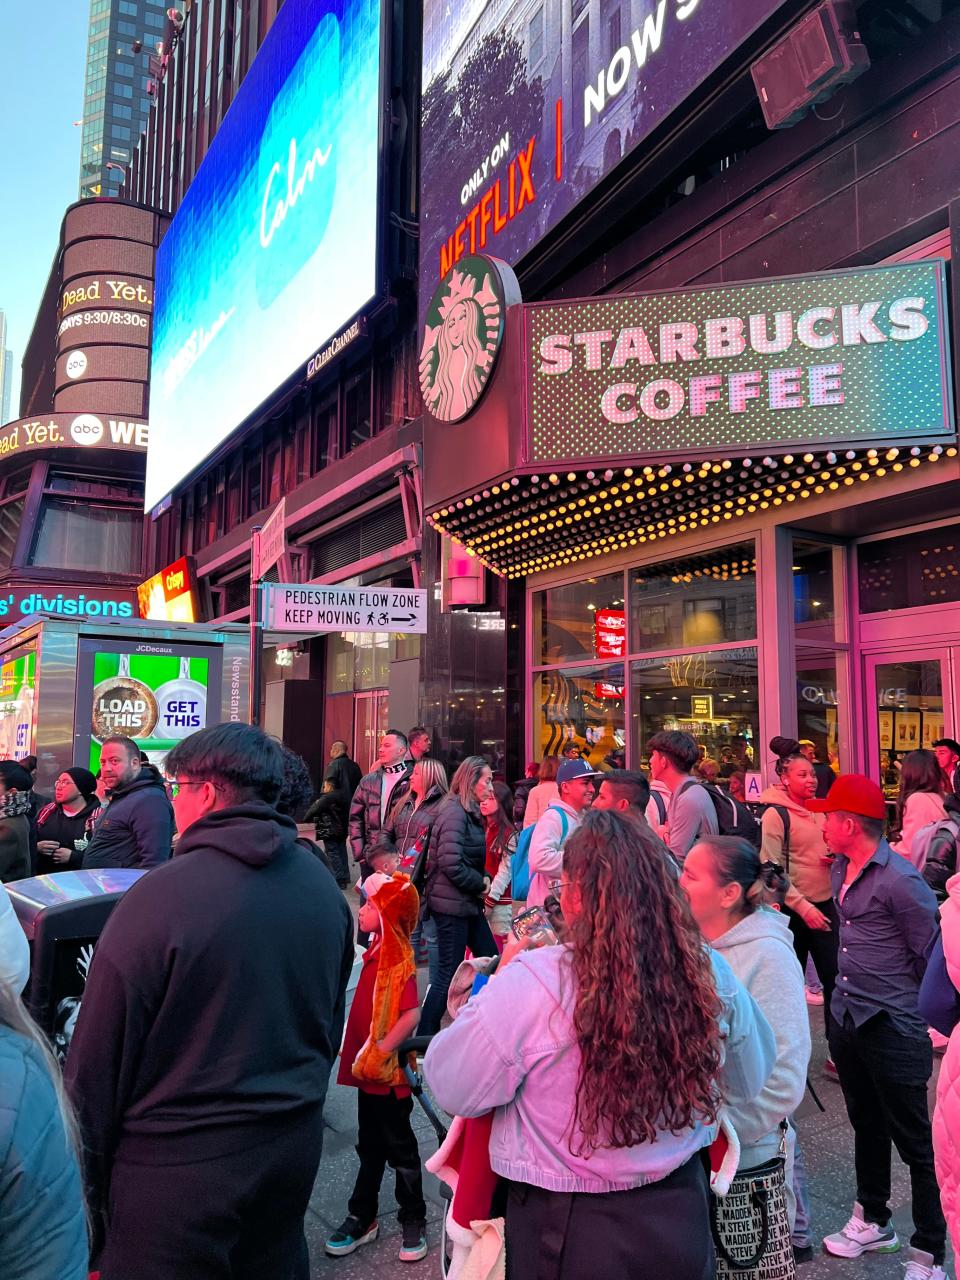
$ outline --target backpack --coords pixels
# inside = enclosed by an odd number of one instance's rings
[[[661,827],[666,824],[667,816],[667,809],[662,793],[651,788],[650,793],[650,797],[654,802],[658,815],[658,820]]]
[[[909,852],[908,859],[922,874],[935,838],[942,834],[951,839],[956,847],[960,831],[957,818],[948,817],[930,822],[921,827],[915,834]]]
[[[761,830],[760,823],[746,805],[736,800],[721,788],[711,783],[702,783],[692,779],[682,785],[677,795],[681,795],[690,785],[700,785],[707,792],[716,812],[719,834],[744,838],[759,850],[761,843]]]
[[[784,870],[789,874],[789,867],[790,853],[789,849],[791,826],[790,811],[783,805],[772,802],[755,805],[752,810],[760,821],[762,830],[762,817],[769,810],[775,811],[780,818],[783,828],[783,839],[782,854]]]
[[[528,897],[531,881],[531,874],[529,866],[529,848],[534,831],[540,820],[521,831],[516,848],[511,858],[511,895],[513,899],[523,901]],[[565,811],[554,805],[549,805],[548,809],[555,809],[560,815],[562,827],[561,841],[566,841],[569,827],[568,818]]]

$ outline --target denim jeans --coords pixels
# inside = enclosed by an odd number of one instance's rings
[[[442,1017],[446,1010],[447,996],[452,979],[468,948],[474,956],[494,956],[499,954],[487,921],[483,915],[459,916],[431,913],[437,939],[437,955],[436,978],[432,980],[423,1008],[418,1035],[433,1035],[439,1030]]]

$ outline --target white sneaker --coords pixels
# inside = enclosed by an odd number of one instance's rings
[[[946,1272],[942,1266],[934,1264],[932,1255],[924,1251],[915,1248],[911,1248],[905,1265],[904,1280],[946,1280]]]
[[[856,1258],[867,1252],[894,1252],[900,1249],[900,1242],[891,1225],[884,1227],[864,1220],[862,1206],[857,1202],[854,1206],[853,1215],[840,1232],[824,1237],[823,1247],[830,1254],[841,1257]],[[930,1274],[917,1272],[914,1276],[908,1275],[905,1280],[927,1280]]]

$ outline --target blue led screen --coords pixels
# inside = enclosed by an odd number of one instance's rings
[[[378,0],[285,0],[157,252],[150,408],[151,439],[147,462],[146,506],[153,508],[280,385],[375,294],[377,287],[378,131],[380,93],[380,8]]]

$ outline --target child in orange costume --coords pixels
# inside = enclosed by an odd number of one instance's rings
[[[358,1088],[358,1152],[360,1167],[345,1221],[328,1239],[324,1248],[330,1256],[343,1256],[376,1239],[380,1228],[377,1219],[380,1186],[387,1163],[394,1169],[402,1237],[399,1259],[410,1263],[426,1257],[425,1207],[418,1143],[411,1126],[412,1100],[395,1048],[415,1032],[419,1018],[416,972],[410,938],[419,916],[419,898],[407,875],[373,874],[363,883],[359,927],[372,935],[348,1018],[337,1081]]]

